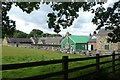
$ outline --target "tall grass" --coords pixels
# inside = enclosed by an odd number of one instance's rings
[[[77,55],[71,54],[67,54],[58,52],[54,52],[49,50],[36,49],[22,48],[11,47],[3,46],[2,49],[3,50],[2,55],[2,64],[10,64],[17,63],[30,62],[50,60],[62,59],[62,56],[68,56],[70,58],[77,58],[84,57],[86,56],[82,56],[75,54]],[[60,71],[62,69],[62,65],[61,64],[58,64],[54,65],[49,65],[45,66],[33,67],[20,69],[14,70],[5,71],[1,72],[3,73],[3,78],[14,78],[12,77],[16,78],[25,77],[37,75],[42,74],[48,73],[56,71]],[[73,63],[69,64],[70,69],[71,68],[77,66],[81,66],[79,65],[83,63],[83,62],[81,63]],[[15,75],[17,76],[14,76]]]
[[[49,50],[37,49],[23,48],[11,47],[3,46],[2,49],[2,64],[11,64],[16,63],[31,62],[40,61],[51,60],[62,59],[62,56],[68,56],[70,58],[78,58],[85,57],[87,56],[83,56],[76,54],[67,54],[58,52],[54,52]],[[52,65],[48,65],[44,66],[32,67],[19,69],[13,70],[3,71],[2,73],[3,78],[20,78],[33,76],[37,75],[44,74],[52,72],[60,71],[62,69],[62,65],[60,64],[56,64]],[[89,64],[95,63],[95,60],[86,60],[88,61],[84,61],[70,62],[69,64],[69,68],[73,68],[81,66],[88,64]],[[80,75],[85,73],[89,71],[95,70],[95,67],[93,67],[88,69],[82,70],[77,71],[73,73],[71,73],[70,72],[69,77],[80,76]],[[103,67],[105,67],[112,64],[110,62],[110,64],[102,66]],[[101,61],[108,60],[108,58],[104,58],[106,59],[102,59]],[[95,77],[93,76],[87,79],[87,80],[91,78],[92,79]],[[97,75],[96,73],[95,76]]]

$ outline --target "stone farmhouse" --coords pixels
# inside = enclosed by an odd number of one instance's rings
[[[102,52],[111,52],[115,50],[120,50],[120,42],[116,43],[108,43],[107,40],[108,36],[107,36],[110,31],[111,30],[106,30],[103,28],[104,29],[100,29],[97,35],[96,43],[98,44],[96,44],[97,50],[97,51]]]

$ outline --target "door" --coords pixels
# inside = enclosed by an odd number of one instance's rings
[[[93,45],[91,45],[91,50],[93,50]]]

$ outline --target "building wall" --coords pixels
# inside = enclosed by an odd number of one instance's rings
[[[31,44],[27,43],[17,43],[19,44],[15,43],[8,43],[7,46],[18,47],[31,47]]]
[[[67,40],[66,42],[66,37],[62,39],[64,40],[61,41],[61,48],[63,49],[67,49],[66,45],[68,45],[69,48],[69,49],[73,49],[76,50],[76,45],[68,36],[68,41]],[[68,42],[68,44],[66,43]]]
[[[62,50],[64,47],[65,49],[66,39],[64,37],[62,41],[61,39],[61,44],[60,42]]]
[[[89,42],[88,45],[88,50],[92,51],[91,50],[91,45],[93,45],[93,50],[96,50],[97,49],[96,44],[96,42]]]
[[[76,47],[76,45],[69,37],[68,41],[70,50],[71,49],[77,50],[76,49],[75,45]]]
[[[27,48],[31,47],[31,44],[27,43],[20,43],[19,42],[18,47],[29,47]]]
[[[86,50],[87,50],[88,46],[87,47],[87,43],[82,44],[84,43],[74,43],[69,37],[68,39],[69,49],[74,49],[75,51]],[[66,49],[66,36],[61,42],[61,47],[62,49]]]
[[[16,47],[16,43],[8,43],[7,46],[9,46]]]
[[[88,47],[86,43],[77,43],[76,46],[76,50],[78,51],[83,50],[87,50]]]
[[[33,38],[34,37],[29,38],[32,40],[33,44],[37,44]]]
[[[96,41],[97,43],[96,48],[97,46],[97,51],[107,51],[111,52],[115,50],[118,50],[118,45],[119,47],[118,43],[107,43],[107,36],[97,36],[97,40]],[[105,45],[109,45],[109,49],[107,49],[109,50],[105,49]]]
[[[2,45],[7,46],[8,44],[6,37],[3,39]]]

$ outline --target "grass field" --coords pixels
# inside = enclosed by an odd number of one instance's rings
[[[74,54],[67,54],[58,52],[48,51],[50,50],[34,49],[24,48],[8,47],[4,46],[3,48],[2,46],[2,64],[8,64],[17,63],[30,62],[50,60],[62,59],[62,56],[69,56],[69,58],[76,58],[87,57],[85,56],[81,56],[77,54],[76,55]],[[5,78],[19,78],[32,76],[37,75],[43,74],[51,72],[60,71],[62,68],[61,64],[54,64],[56,65],[51,65],[43,66],[35,67],[25,68],[14,70],[3,71],[2,73],[2,77]],[[91,60],[89,61],[75,62],[69,63],[69,68],[71,68],[87,64],[94,63],[95,61],[96,60]],[[80,75],[80,72],[74,72],[76,73],[71,73],[70,76],[71,77],[75,76]],[[92,69],[84,70],[84,72],[85,72],[89,70],[93,70],[95,68],[90,68]]]
[[[71,54],[67,54],[58,52],[48,51],[50,50],[34,49],[24,48],[8,47],[4,46],[3,48],[2,46],[2,64],[8,64],[17,63],[30,62],[50,60],[62,59],[62,56],[69,56],[69,58],[77,58],[84,57],[86,56],[82,56],[75,54],[77,55]],[[3,73],[2,73],[4,78],[13,78],[13,77],[15,78],[24,77],[36,75],[40,74],[44,74],[50,72],[57,71],[61,70],[62,67],[61,64],[58,64],[54,65],[50,65],[43,67],[45,66],[35,67],[27,68],[19,69],[15,70],[3,71]],[[79,62],[75,62],[77,63],[70,63],[69,67],[71,68],[76,66],[76,67],[80,65]],[[83,62],[80,63],[83,64]],[[15,75],[17,76],[14,76]]]
[[[12,47],[8,47],[4,46],[2,49],[2,62],[3,64],[12,63],[18,63],[25,62],[38,61],[47,60],[62,59],[62,56],[69,56],[69,58],[76,58],[83,57],[83,56],[71,54],[67,54],[58,52],[55,52],[47,50],[37,49],[23,48]]]

